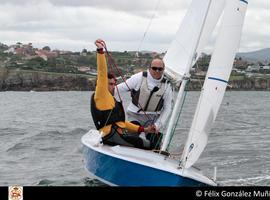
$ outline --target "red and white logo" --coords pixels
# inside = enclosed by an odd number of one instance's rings
[[[23,200],[23,187],[19,186],[9,186],[9,200]]]

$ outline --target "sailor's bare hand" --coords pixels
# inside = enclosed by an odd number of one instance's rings
[[[158,134],[159,132],[159,128],[155,125],[154,124],[155,128],[155,133]]]
[[[95,42],[95,44],[97,47],[98,48],[104,48],[105,46],[105,41],[101,39],[97,39]]]
[[[145,126],[144,131],[146,133],[155,133],[156,132],[156,128],[155,125],[150,125],[146,127]]]

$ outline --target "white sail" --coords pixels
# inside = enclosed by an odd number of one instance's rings
[[[182,81],[172,114],[171,116],[162,146],[162,150],[165,151],[168,145],[172,134],[172,130],[175,125],[181,102],[183,93],[187,82],[184,77],[189,77],[189,72],[194,63],[200,55],[210,36],[224,8],[224,0],[193,0],[188,11],[187,12],[177,33],[176,37],[173,41],[164,58],[166,69],[165,73],[175,82]]]
[[[196,110],[182,158],[182,165],[186,168],[188,168],[196,162],[207,144],[210,129],[216,117],[226,89],[231,71],[236,51],[238,50],[243,23],[248,2],[245,0],[227,0],[226,3],[221,27],[210,63],[208,71],[203,87]]]
[[[172,42],[164,57],[165,67],[166,65],[166,74],[170,76],[174,81],[182,80],[183,76],[189,74],[190,69],[192,66],[192,60],[194,60],[194,56],[199,57],[209,38],[221,14],[221,12],[224,7],[224,0],[193,0],[183,20],[174,40]]]
[[[195,63],[201,54],[207,43],[221,15],[223,10],[224,10],[225,0],[212,0],[210,6],[202,31],[198,45],[196,51],[196,57],[193,64],[195,64]]]

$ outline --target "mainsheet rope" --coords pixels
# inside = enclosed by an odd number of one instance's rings
[[[120,71],[114,59],[111,55],[108,50],[105,42],[103,40],[102,45],[103,45],[108,59],[108,63],[111,69],[111,73],[114,75],[115,75],[113,67],[117,70],[118,74],[121,78],[127,87],[130,92],[131,90],[129,86],[126,81],[126,80]],[[143,112],[143,113],[147,118],[148,120],[152,120],[151,119],[143,109],[139,102],[138,103],[138,104],[140,108]],[[122,99],[118,88],[116,84],[116,87],[117,93],[121,102],[122,102]]]

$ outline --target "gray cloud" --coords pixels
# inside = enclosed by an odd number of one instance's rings
[[[50,4],[57,7],[88,7],[101,9],[100,13],[107,10],[126,12],[130,14],[137,15],[143,17],[148,17],[153,14],[154,9],[160,10],[161,13],[165,14],[172,10],[180,10],[184,8],[188,5],[187,1],[172,0],[168,1],[160,0],[138,0],[134,1],[128,0],[130,1],[116,0],[29,0],[25,1],[17,0],[0,0],[0,5],[14,5],[18,6],[18,5],[22,6],[29,5],[36,6],[40,4],[46,4],[44,3]]]
[[[152,22],[146,35],[141,48],[147,50],[165,51],[173,37],[180,23],[191,0],[173,0],[169,1],[161,0],[138,0],[134,1],[106,0],[50,0],[29,0],[25,1],[17,0],[0,0],[0,34],[1,42],[9,44],[16,43],[17,41],[26,42],[32,42],[39,45],[48,43],[58,48],[73,48],[69,50],[78,50],[87,47],[94,49],[93,41],[100,37],[105,39],[113,50],[137,50],[149,23]],[[249,3],[243,31],[240,49],[242,51],[256,50],[262,48],[270,47],[270,42],[268,34],[270,30],[268,23],[270,20],[269,8],[270,10],[270,2],[263,0],[256,0]],[[159,5],[155,13],[154,12],[158,2]],[[154,13],[155,16],[151,22],[151,19]]]

